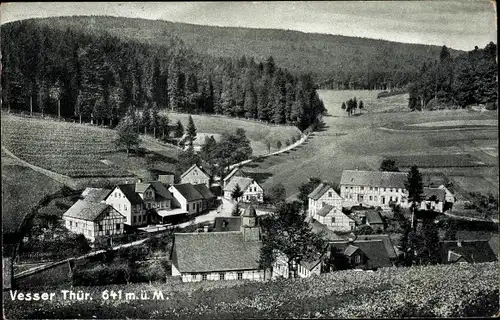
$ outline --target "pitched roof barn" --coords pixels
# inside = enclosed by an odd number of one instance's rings
[[[497,260],[496,256],[487,240],[472,240],[470,241],[444,241],[440,242],[440,249],[441,261],[445,263],[455,262],[461,260],[461,258],[467,262],[472,263],[492,262]]]
[[[197,184],[192,186],[206,199],[217,198],[205,184]]]
[[[332,188],[331,186],[325,183],[321,183],[307,196],[310,198],[315,199],[313,200],[318,200],[325,192],[331,188]]]
[[[334,241],[330,242],[330,246],[338,250],[344,254],[351,253],[353,248],[348,249],[350,245],[358,248],[366,256],[367,260],[367,264],[368,268],[392,267],[392,263],[387,252],[382,240],[356,240],[352,242],[346,241]]]
[[[120,213],[114,209],[110,206],[104,203],[100,203],[78,200],[75,204],[68,209],[63,215],[63,217],[69,217],[87,221],[95,221],[101,214],[107,210],[113,210]]]
[[[371,225],[382,224],[384,223],[382,218],[379,212],[377,211],[369,210],[365,212],[366,221]]]
[[[169,200],[173,198],[173,196],[164,184],[159,181],[153,181],[155,182],[150,182],[150,184],[153,188],[155,191],[155,196],[156,198],[160,197],[166,200]]]
[[[248,186],[253,183],[254,180],[252,178],[244,177],[233,177],[224,188],[224,191],[233,191],[237,184],[238,185],[242,191],[247,189]]]
[[[398,188],[405,189],[405,183],[407,180],[407,174],[403,172],[370,171],[350,170],[344,170],[342,173],[340,185],[365,186],[372,186],[390,188]]]
[[[188,183],[184,183],[186,184],[179,184],[172,186],[188,201],[193,201],[200,200],[204,199],[203,195],[192,185]]]
[[[193,164],[190,168],[185,171],[181,176],[181,179],[191,172],[192,170],[196,169],[201,173],[205,175],[209,178],[210,178],[210,175],[201,167],[196,164]]]
[[[444,189],[434,188],[430,188],[424,187],[423,190],[423,198],[426,200],[432,200],[431,198],[435,197],[439,202],[445,202],[446,196],[446,192]]]

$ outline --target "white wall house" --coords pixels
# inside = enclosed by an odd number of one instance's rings
[[[230,200],[232,199],[231,195],[233,191],[236,187],[238,185],[243,194],[239,200],[243,202],[250,202],[254,201],[259,202],[264,202],[264,191],[262,187],[253,178],[237,176],[235,174],[228,182],[227,180],[223,192],[224,190],[224,198]]]
[[[204,170],[200,167],[195,164],[192,166],[181,175],[181,183],[184,184],[189,183],[194,185],[197,184],[205,184],[209,189],[211,179],[210,175]]]
[[[308,196],[309,200],[308,199],[309,205],[309,215],[315,215],[322,208],[327,205],[331,205],[335,208],[340,209],[342,208],[343,200],[335,191],[330,185],[324,183],[320,183]]]
[[[315,220],[329,228],[330,230],[337,231],[351,231],[355,229],[355,221],[342,212],[342,210],[327,204],[316,213],[311,215]]]
[[[124,223],[126,218],[112,207],[104,203],[97,203],[83,200],[79,200],[63,214],[63,218],[66,228],[73,233],[82,234],[87,238],[93,242],[99,237],[104,237],[122,234],[124,230]]]
[[[358,205],[380,207],[386,210],[390,208],[390,203],[394,203],[404,207],[409,207],[408,197],[408,193],[404,186],[407,179],[407,174],[402,172],[365,171],[351,170],[344,170],[342,174],[340,185],[341,196],[344,200],[344,207],[350,207]]]
[[[135,192],[135,184],[122,184],[116,186],[108,196],[105,200],[107,204],[111,205],[114,209],[121,213],[126,219],[125,223],[130,226],[139,226],[146,225],[147,223],[146,211],[144,209],[143,211],[144,205],[143,199]]]
[[[292,267],[297,269],[297,276],[301,278],[307,278],[312,276],[321,274],[321,259],[313,259],[310,261],[304,261],[298,264],[293,263]],[[289,272],[288,259],[282,254],[278,254],[272,268],[272,278],[280,277],[289,278]]]
[[[189,184],[179,184],[171,186],[168,190],[173,194],[173,206],[180,208],[184,211],[191,215],[194,214],[203,212],[203,203],[204,197],[193,185]]]
[[[430,210],[442,213],[444,210],[444,204],[446,200],[446,188],[423,188],[423,199],[420,205],[420,210]]]

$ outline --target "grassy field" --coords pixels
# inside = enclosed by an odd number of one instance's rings
[[[377,91],[334,91],[320,90],[320,94],[330,115],[323,118],[326,126],[322,131],[315,133],[306,143],[292,151],[278,156],[273,156],[246,166],[246,170],[258,172],[264,177],[261,181],[265,188],[279,182],[285,185],[288,197],[298,192],[298,186],[310,177],[316,177],[338,183],[343,169],[377,170],[385,156],[404,157],[407,165],[411,162],[411,156],[418,156],[418,160],[431,168],[421,168],[425,172],[444,172],[452,181],[456,176],[462,186],[467,186],[467,191],[498,190],[498,164],[497,150],[498,128],[493,120],[497,120],[497,113],[493,111],[478,112],[466,110],[452,110],[417,112],[410,112],[407,107],[406,94],[386,98],[376,99]],[[395,125],[404,128],[410,125],[441,121],[446,121],[447,126],[472,120],[489,125],[481,128],[441,128],[437,130],[430,124],[420,130],[389,130],[383,129]],[[353,97],[364,102],[365,108],[361,115],[348,117],[346,112],[340,108],[341,103]],[[465,162],[469,167],[461,167]],[[480,178],[482,183],[475,184]],[[397,110],[401,112],[387,112]]]
[[[96,318],[203,319],[286,318],[371,318],[436,317],[493,316],[498,310],[498,282],[490,280],[498,275],[498,263],[479,264],[461,264],[403,268],[390,268],[372,272],[340,271],[304,279],[297,279],[264,283],[237,281],[215,281],[192,283],[180,283],[178,279],[170,278],[164,283],[118,285],[70,288],[75,292],[79,290],[90,293],[93,300],[81,301],[63,300],[58,287],[33,288],[30,292],[56,292],[55,298],[51,301],[13,301],[8,293],[4,305],[5,317],[11,319]],[[138,298],[144,292],[150,299],[124,299],[124,293],[134,293]],[[123,299],[111,298],[111,291],[117,294],[120,289]],[[161,292],[163,299],[153,299],[154,292]]]
[[[13,116],[3,113],[1,121],[2,129],[2,145],[21,159],[40,167],[74,178],[111,177],[120,177],[133,176],[139,172],[148,165],[147,161],[166,164],[166,168],[157,168],[168,170],[172,169],[171,163],[175,160],[178,150],[170,146],[157,143],[151,138],[142,139],[141,147],[154,153],[149,159],[143,156],[134,156],[128,157],[123,150],[117,150],[113,142],[116,136],[116,131],[87,125],[36,119],[32,119]]]
[[[285,141],[293,139],[291,137],[300,135],[300,130],[293,126],[278,126],[268,125],[259,122],[241,119],[237,119],[219,116],[201,115],[192,115],[198,133],[211,134],[234,133],[237,128],[242,128],[246,131],[246,135],[250,140],[253,151],[253,155],[258,155],[267,154],[266,140],[271,141],[271,152],[276,151],[276,145],[277,141],[281,141],[283,148],[285,145]],[[174,125],[179,119],[186,129],[189,115],[185,114],[169,112],[168,117]]]

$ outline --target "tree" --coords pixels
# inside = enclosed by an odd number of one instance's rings
[[[305,217],[300,213],[301,203],[297,201],[290,203],[282,203],[275,214],[268,216],[262,220],[261,226],[263,230],[261,254],[259,263],[262,268],[271,268],[278,256],[283,255],[288,263],[289,278],[295,278],[297,274],[296,266],[302,262],[316,257],[325,253],[327,248],[323,239],[318,235],[312,232],[311,226],[305,221]]]
[[[243,195],[243,192],[238,184],[236,184],[236,185],[232,191],[231,194],[231,198],[236,201],[239,202],[239,198]]]
[[[197,131],[193,120],[191,114],[188,119],[188,124],[186,129],[187,137],[188,141],[191,146],[196,138]]]
[[[411,203],[412,215],[411,223],[413,228],[414,224],[414,216],[416,208],[419,206],[422,200],[423,190],[422,176],[416,165],[413,165],[408,173],[408,177],[405,183],[405,187],[408,192],[408,199]]]
[[[232,216],[240,216],[241,214],[240,205],[239,207],[239,202],[237,202],[233,208],[232,212],[231,213]]]
[[[360,110],[360,114],[363,108],[364,108],[364,104],[362,100],[360,100],[359,103],[358,107]]]
[[[217,143],[214,137],[213,136],[207,137],[209,136],[205,137],[205,141],[201,148],[201,154],[202,160],[206,161],[212,167],[215,163],[216,154],[217,148]]]
[[[420,260],[423,264],[435,264],[440,262],[439,241],[440,241],[439,237],[438,228],[432,219],[425,219],[422,226],[422,230],[423,248],[419,250],[421,255]]]
[[[345,102],[342,102],[341,109],[345,111],[347,107]]]
[[[273,204],[277,204],[281,202],[284,202],[286,198],[286,190],[283,184],[279,183],[274,185],[269,189],[268,196],[269,201]]]
[[[122,119],[117,127],[117,133],[118,135],[115,141],[116,147],[125,147],[127,151],[127,156],[129,156],[129,151],[133,148],[139,146],[140,141],[138,133],[136,132],[134,124],[131,118],[126,117]]]
[[[390,159],[384,159],[381,164],[379,170],[380,171],[399,172],[399,168],[396,166],[396,162],[394,160]]]
[[[184,134],[184,128],[180,120],[178,120],[176,124],[175,131],[174,131],[176,139],[177,138],[179,138],[183,136]]]
[[[189,145],[187,149],[184,151],[180,152],[180,153],[178,157],[177,171],[180,173],[184,172],[193,165],[195,164],[200,165],[200,159],[199,155],[194,152],[193,146]]]
[[[298,199],[302,202],[304,210],[305,212],[308,208],[308,195],[321,183],[321,179],[320,179],[316,177],[311,177],[313,178],[309,178],[308,182],[304,183],[299,186],[299,192]]]
[[[276,144],[277,149],[280,150],[282,146],[282,145],[281,141],[278,140]]]

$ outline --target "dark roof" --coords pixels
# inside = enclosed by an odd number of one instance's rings
[[[323,238],[328,241],[343,240],[343,238],[337,235],[334,231],[330,229],[326,226],[317,221],[310,216],[309,215],[307,223],[308,222],[309,222],[311,226],[312,230],[315,234],[319,234],[323,231]]]
[[[367,223],[372,224],[383,224],[383,221],[381,216],[379,212],[377,211],[366,211],[365,214],[366,219]]]
[[[135,192],[138,193],[143,193],[152,185],[149,183],[143,183],[139,182],[135,184]]]
[[[223,190],[221,186],[217,185],[213,186],[212,187],[211,185],[210,190],[214,196],[222,196],[223,194]]]
[[[181,177],[182,178],[186,175],[191,171],[196,168],[201,172],[206,175],[206,176],[210,178],[210,175],[201,167],[195,164],[194,164],[182,174]]]
[[[354,242],[342,241],[334,241],[330,242],[331,247],[336,248],[342,252],[344,252],[349,245],[353,245],[359,248],[363,252],[367,259],[367,267],[370,268],[391,267],[392,263],[382,240],[355,240]]]
[[[356,239],[357,240],[359,241],[364,240],[379,240],[383,241],[385,247],[388,254],[389,258],[394,259],[398,258],[393,245],[393,244],[389,235],[387,234],[376,234],[374,235],[358,235]]]
[[[107,189],[95,188],[85,188],[81,195],[85,201],[94,202],[99,202],[104,201],[111,192],[112,190]]]
[[[180,273],[189,273],[246,270],[255,270],[259,269],[260,250],[263,243],[256,241],[244,241],[242,232],[201,232],[199,233],[176,233],[174,236],[174,245],[172,251],[172,264],[176,266]]]
[[[317,213],[317,215],[324,217],[335,208],[331,205],[326,205],[320,209]]]
[[[205,184],[197,184],[192,186],[206,199],[217,198]]]
[[[215,220],[214,224],[214,228],[216,232],[238,231],[240,231],[241,223],[241,217],[216,217]]]
[[[188,201],[192,201],[204,199],[203,195],[192,185],[188,183],[184,184],[179,184],[172,186],[177,189],[180,194]]]
[[[350,185],[369,186],[389,188],[398,188],[405,189],[405,183],[407,180],[407,174],[403,172],[370,171],[348,170],[344,170],[342,173],[340,185]]]
[[[232,168],[234,169],[225,177],[224,177],[223,181],[225,181],[229,179],[235,175],[237,173],[241,176],[245,177],[246,176],[245,172],[242,171],[241,168],[237,167],[236,168]]]
[[[423,198],[426,200],[430,200],[430,198],[435,195],[439,202],[445,202],[446,195],[446,191],[444,189],[434,188],[430,188],[424,187],[423,190]]]
[[[158,195],[163,198],[168,200],[173,198],[173,196],[171,193],[163,183],[159,181],[153,181],[155,182],[150,182],[150,184],[153,188],[155,191],[155,197],[159,196]]]
[[[63,215],[63,217],[70,217],[88,221],[95,221],[102,213],[108,209],[108,207],[113,208],[108,205],[104,203],[100,203],[78,200],[75,204],[68,209]]]
[[[244,211],[242,215],[244,217],[255,217],[257,216],[255,208],[251,205],[249,205]]]
[[[137,204],[143,203],[143,201],[141,197],[136,193],[135,188],[135,184],[119,184],[121,185],[117,185],[117,186],[124,194],[126,198],[130,201],[132,205]]]
[[[497,261],[497,258],[488,241],[486,240],[474,240],[470,241],[460,241],[460,246],[457,241],[444,241],[440,242],[440,246],[441,260],[443,263],[452,262],[459,260],[458,255],[462,257],[468,262],[474,263],[489,262]],[[452,257],[451,261],[448,260],[448,256],[450,251],[452,252],[451,257]]]

